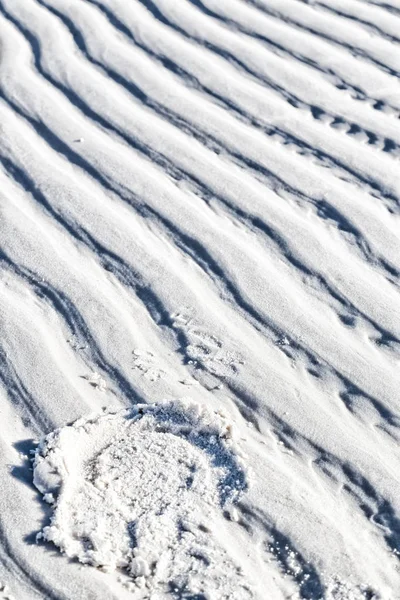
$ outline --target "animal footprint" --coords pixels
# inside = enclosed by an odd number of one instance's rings
[[[155,358],[153,353],[145,350],[136,349],[132,351],[134,364],[133,368],[139,370],[145,378],[151,381],[156,381],[165,375],[167,373],[162,369],[158,368],[155,364]]]
[[[89,375],[84,377],[89,383],[91,386],[97,389],[102,392],[106,391],[107,385],[106,380],[103,378],[101,376],[98,372],[94,371]]]
[[[182,330],[185,334],[187,341],[185,348],[186,362],[196,368],[201,368],[211,374],[221,377],[226,377],[238,374],[240,365],[245,364],[242,356],[237,352],[225,349],[221,340],[214,335],[209,333],[195,323],[193,317],[181,313],[177,313],[172,316],[174,327]]]

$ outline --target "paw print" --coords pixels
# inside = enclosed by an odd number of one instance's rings
[[[87,380],[91,386],[97,389],[102,392],[106,391],[107,385],[106,381],[98,372],[94,371],[89,375],[83,378]]]
[[[225,349],[221,340],[201,327],[197,326],[192,316],[184,313],[177,312],[172,315],[174,329],[175,328],[182,330],[185,334],[188,342],[185,347],[186,363],[196,368],[200,367],[209,373],[221,377],[226,377],[236,375],[239,371],[240,365],[244,364],[242,357],[239,353]]]
[[[167,373],[162,369],[158,368],[155,364],[156,360],[154,355],[151,351],[136,349],[132,351],[134,364],[133,368],[141,372],[142,376],[151,381],[156,381],[165,375]]]

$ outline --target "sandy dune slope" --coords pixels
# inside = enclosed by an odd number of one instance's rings
[[[0,600],[112,600],[133,598],[199,600],[400,600],[400,0],[9,0],[0,0]]]

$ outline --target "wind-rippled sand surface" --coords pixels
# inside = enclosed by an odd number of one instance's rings
[[[400,600],[400,0],[0,0],[0,590],[0,600],[112,600],[132,598],[202,600],[285,600]],[[210,438],[201,448],[167,429],[154,451],[145,427],[108,448],[101,448],[101,428],[88,443],[91,468],[82,467],[77,510],[85,511],[86,493],[96,477],[94,448],[100,448],[101,477],[127,477],[129,495],[116,483],[111,502],[136,503],[137,476],[129,465],[141,465],[147,496],[153,494],[149,471],[174,518],[173,551],[165,559],[165,582],[139,556],[128,574],[123,562],[106,571],[81,563],[35,537],[56,514],[33,486],[31,455],[40,438],[83,417],[167,400],[177,407],[192,403],[229,420],[248,481],[229,510],[215,498],[221,478],[236,472],[231,463],[216,466]],[[184,474],[194,463],[205,476],[188,495],[185,519],[203,493],[214,509],[215,525],[186,533],[179,550],[179,511],[190,485]],[[184,577],[191,556],[207,582],[195,592]],[[132,559],[137,538],[131,534],[124,552]],[[145,518],[141,535],[155,544]],[[125,468],[111,464],[121,451]],[[142,449],[136,464],[131,443]],[[68,443],[59,447],[67,460]],[[188,456],[176,467],[176,455]],[[210,554],[192,551],[196,544]]]

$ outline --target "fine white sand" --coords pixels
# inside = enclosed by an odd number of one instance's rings
[[[132,591],[144,590],[143,596],[154,595],[161,597],[180,591],[190,596],[216,597],[237,599],[253,597],[240,564],[235,564],[229,556],[233,550],[226,542],[224,516],[233,521],[239,520],[234,503],[248,486],[245,473],[232,446],[232,426],[217,414],[206,411],[199,405],[170,402],[157,405],[138,405],[132,409],[104,414],[79,421],[48,435],[41,443],[35,455],[33,481],[47,502],[56,506],[51,521],[37,537],[56,544],[66,556],[111,572],[119,569],[128,575],[119,579]]]
[[[167,600],[400,600],[400,0],[46,0],[0,0],[0,600]]]

